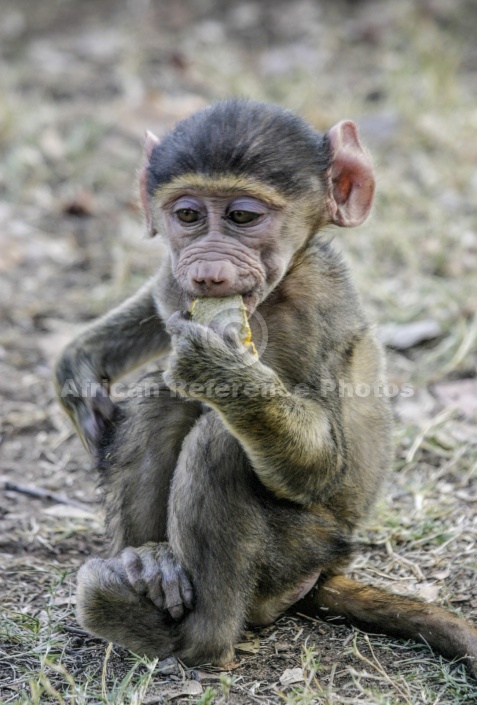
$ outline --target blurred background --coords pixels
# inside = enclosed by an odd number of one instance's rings
[[[158,267],[160,243],[146,239],[138,203],[137,174],[145,128],[161,136],[178,120],[217,99],[237,95],[279,103],[299,113],[321,131],[343,118],[354,118],[373,157],[377,175],[377,194],[372,218],[357,230],[328,231],[352,268],[365,307],[388,348],[390,382],[398,386],[412,384],[413,396],[396,395],[396,471],[365,537],[374,548],[357,562],[355,575],[455,607],[468,616],[477,613],[475,573],[477,434],[477,3],[473,0],[314,0],[284,1],[148,0],[0,0],[0,397],[3,403],[0,430],[0,566],[8,577],[0,590],[17,611],[34,615],[43,608],[45,589],[64,596],[67,611],[73,604],[68,575],[102,543],[101,528],[87,512],[75,517],[58,509],[59,504],[23,493],[12,482],[63,494],[87,507],[97,500],[90,462],[55,401],[51,383],[51,365],[64,344],[89,321],[134,291]],[[55,567],[39,574],[31,572],[46,565]],[[395,657],[390,654],[387,665],[392,671]]]

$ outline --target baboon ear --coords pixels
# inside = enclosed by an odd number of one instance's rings
[[[353,121],[340,121],[328,131],[328,136],[332,152],[332,160],[328,175],[327,207],[330,220],[335,224],[346,227],[356,226],[362,223],[367,217],[370,211],[374,195],[375,183],[371,161],[360,143],[357,127]]]
[[[140,196],[146,220],[148,234],[152,237],[156,234],[157,231],[154,226],[153,222],[149,196],[147,190],[147,181],[148,169],[152,153],[156,145],[159,144],[159,138],[150,131],[148,130],[145,137],[143,152],[144,156],[142,165],[140,170],[139,177]]]

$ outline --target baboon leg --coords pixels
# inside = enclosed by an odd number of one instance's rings
[[[139,546],[149,541],[167,541],[167,507],[171,480],[183,441],[201,413],[201,404],[177,398],[165,385],[160,372],[145,376],[138,385],[138,395],[120,406],[120,417],[105,437],[98,451],[98,466],[103,492],[103,501],[106,512],[106,527],[111,543],[108,549],[109,555],[115,555],[127,546]]]
[[[123,645],[138,653],[162,657],[174,654],[189,664],[211,663],[225,664],[233,659],[234,647],[244,625],[246,612],[255,587],[257,554],[262,546],[256,537],[265,536],[266,527],[248,482],[252,471],[242,449],[225,428],[215,412],[210,411],[201,416],[184,441],[174,474],[169,502],[168,545],[146,544],[135,551],[143,556],[143,580],[132,580],[129,561],[131,549],[127,549],[118,557],[106,560],[92,559],[83,566],[78,576],[78,614],[80,622],[92,632]],[[192,585],[195,602],[182,619],[173,620],[167,601],[167,590],[181,592],[179,571],[185,571]],[[163,585],[165,599],[161,609],[156,598],[159,583]],[[169,557],[165,569],[162,560],[165,550]],[[150,559],[152,554],[159,557],[154,564]]]
[[[255,478],[249,462],[237,440],[230,434],[215,411],[210,411],[201,417],[185,441],[173,479],[169,507],[168,536],[173,553],[189,575],[195,592],[195,606],[184,622],[184,639],[179,656],[188,663],[199,663],[208,660],[219,663],[233,659],[234,646],[241,634],[257,580],[257,560],[263,549],[268,533],[265,517],[254,492]]]
[[[366,586],[344,576],[338,575],[327,579],[310,592],[305,598],[295,606],[298,611],[306,614],[318,616],[326,621],[331,620],[336,624],[339,619],[366,632],[377,633],[424,642],[447,658],[455,658],[462,659],[477,678],[477,629],[461,618],[441,608],[410,597],[397,595],[382,589]]]

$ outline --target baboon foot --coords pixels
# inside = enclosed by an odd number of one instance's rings
[[[190,584],[178,568],[166,547],[163,551],[158,551],[158,544],[144,547],[144,552],[140,549],[126,549],[121,556],[104,560],[93,558],[83,565],[78,574],[77,613],[79,623],[86,629],[96,635],[124,646],[136,653],[152,657],[165,658],[175,653],[180,639],[178,617],[183,614],[186,606],[191,604],[192,596]],[[159,554],[159,560],[154,560],[153,556]]]

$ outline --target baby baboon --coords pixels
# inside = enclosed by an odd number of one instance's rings
[[[164,657],[174,654],[188,663],[228,664],[234,657],[234,646],[246,624],[268,624],[297,602],[299,610],[326,618],[340,617],[365,629],[424,640],[444,654],[466,658],[471,667],[477,652],[477,630],[441,609],[362,585],[342,576],[353,549],[353,534],[373,503],[391,460],[390,411],[382,390],[383,358],[342,260],[318,233],[327,225],[354,226],[363,222],[370,211],[374,189],[373,169],[352,121],[341,122],[322,135],[282,108],[245,100],[222,101],[182,122],[161,141],[148,132],[139,186],[150,235],[160,234],[169,248],[156,277],[132,298],[94,324],[65,350],[56,370],[57,385],[110,382],[150,358],[164,358],[164,371],[144,378],[135,398],[115,406],[101,387],[88,396],[64,396],[61,400],[98,462],[111,541],[110,558],[88,560],[78,575],[78,617],[87,629],[142,654]],[[214,298],[245,306],[245,329],[250,324],[253,346],[243,340],[236,325],[200,322],[189,310],[194,299]]]

